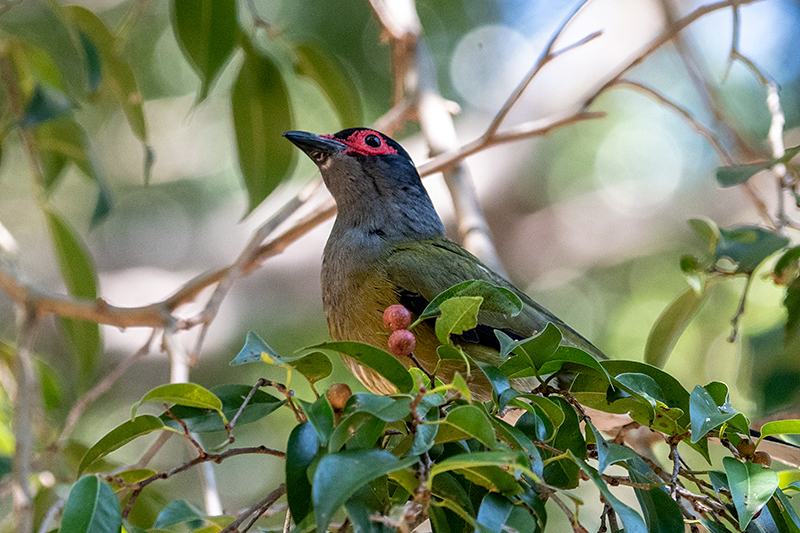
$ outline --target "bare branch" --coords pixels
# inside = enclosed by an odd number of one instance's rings
[[[286,485],[282,484],[266,497],[262,500],[258,502],[245,511],[241,513],[239,517],[225,528],[221,533],[235,533],[244,532],[250,529],[258,518],[282,496],[286,493]],[[251,516],[254,516],[253,520],[242,530],[238,529],[240,525]]]

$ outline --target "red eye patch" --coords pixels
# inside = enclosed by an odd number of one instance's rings
[[[346,153],[356,153],[368,156],[387,154],[397,154],[397,150],[389,145],[381,134],[369,129],[362,129],[354,132],[348,137],[344,139],[337,138],[332,135],[321,135],[321,137],[338,140],[348,146]]]

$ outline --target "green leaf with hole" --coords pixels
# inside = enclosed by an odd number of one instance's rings
[[[313,43],[306,42],[295,47],[295,70],[301,76],[309,78],[316,82],[339,117],[341,124],[345,127],[357,126],[363,123],[361,104],[358,91],[344,65],[333,56],[328,54],[323,46]]]
[[[147,393],[137,402],[132,407],[131,417],[133,418],[141,405],[146,402],[173,403],[173,404],[205,409],[210,409],[216,411],[223,419],[227,423],[225,416],[222,411],[223,404],[221,400],[209,390],[195,383],[173,383],[160,386],[153,389]]]
[[[399,460],[387,451],[373,449],[371,450],[348,450],[325,456],[319,463],[316,469],[312,486],[312,497],[317,527],[317,531],[326,531],[333,515],[359,489],[374,479],[409,467],[418,461],[417,457]]]
[[[89,466],[94,462],[121,447],[131,441],[139,437],[150,433],[156,430],[163,429],[164,425],[159,418],[151,415],[141,415],[118,426],[103,437],[85,453],[80,463],[78,471],[79,476]]]
[[[414,383],[410,373],[400,362],[389,353],[364,343],[345,341],[341,342],[329,342],[309,347],[308,349],[321,350],[329,350],[341,353],[354,358],[361,364],[373,369],[397,387],[398,391],[402,393],[410,392],[414,387]]]
[[[116,533],[120,531],[121,525],[121,515],[120,504],[110,485],[96,476],[87,475],[80,478],[72,487],[63,509],[60,531],[75,533]]]
[[[296,160],[296,154],[291,143],[286,142],[281,135],[292,128],[292,114],[289,94],[280,70],[271,58],[262,52],[248,47],[245,51],[245,58],[233,87],[231,101],[239,163],[249,198],[248,213],[257,207],[291,172]]]
[[[51,210],[46,210],[46,217],[54,250],[61,274],[69,293],[77,298],[93,299],[97,298],[97,280],[94,264],[85,246],[74,231],[58,214]],[[60,319],[59,321],[71,352],[77,359],[83,385],[88,384],[91,380],[102,345],[99,325],[93,322],[68,319]]]
[[[181,405],[176,405],[170,408],[170,412],[185,423],[190,431],[199,433],[203,432],[220,431],[225,430],[225,421],[215,409],[209,408],[189,407]],[[260,420],[285,404],[287,400],[281,400],[261,390],[256,390],[239,416],[236,422],[237,427]],[[222,402],[222,413],[227,420],[232,420],[241,407],[246,397],[252,391],[252,386],[231,384],[213,387],[209,390]],[[183,431],[182,426],[165,412],[159,416],[164,425],[178,431]]]
[[[483,298],[479,296],[465,297],[453,297],[441,303],[439,307],[441,314],[436,321],[435,329],[436,335],[440,342],[444,345],[450,344],[450,334],[459,335],[465,331],[476,327],[478,312],[483,301]]]
[[[176,38],[187,60],[201,80],[201,89],[198,95],[198,101],[205,99],[211,85],[227,62],[235,49],[238,32],[236,0],[172,0],[171,5],[172,25]]]
[[[778,487],[779,481],[778,474],[772,470],[751,462],[744,463],[732,457],[724,457],[723,463],[727,477],[729,487],[739,520],[740,529],[745,530],[752,519],[770,499]]]
[[[667,306],[658,318],[650,332],[645,348],[645,362],[660,368],[664,366],[675,345],[691,320],[708,297],[709,292],[705,286],[699,293],[694,287],[689,287]]]
[[[316,431],[309,421],[295,426],[290,435],[287,443],[285,473],[286,480],[288,505],[296,523],[300,523],[311,511],[312,491],[311,484],[307,474],[307,470],[316,455],[320,445]]]

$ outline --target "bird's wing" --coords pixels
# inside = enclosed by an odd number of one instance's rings
[[[542,331],[549,322],[557,325],[562,332],[565,344],[577,347],[601,359],[607,358],[602,352],[559,319],[505,279],[487,267],[474,256],[457,244],[445,237],[437,237],[418,241],[400,243],[394,247],[384,263],[387,277],[394,286],[402,304],[418,315],[432,298],[445,290],[461,282],[473,279],[482,280],[507,289],[518,295],[523,303],[523,310],[515,317],[506,317],[500,313],[484,312],[479,313],[479,326],[463,339],[498,348],[499,344],[493,332],[498,328],[511,337],[516,339],[528,337]],[[470,339],[470,335],[477,338]]]

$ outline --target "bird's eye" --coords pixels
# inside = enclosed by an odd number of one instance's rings
[[[378,136],[373,134],[368,134],[364,139],[364,143],[369,146],[375,148],[377,148],[381,146],[381,140]]]

